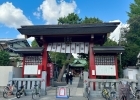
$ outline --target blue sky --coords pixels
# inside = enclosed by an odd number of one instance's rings
[[[24,37],[20,35],[20,34],[16,29],[20,27],[22,25],[29,25],[48,24],[56,24],[59,17],[66,16],[69,14],[67,13],[77,12],[80,17],[84,18],[85,16],[90,17],[97,17],[105,22],[114,21],[118,20],[119,21],[125,24],[127,23],[128,17],[126,12],[130,11],[129,10],[129,5],[134,1],[132,0],[74,0],[76,1],[68,0],[43,0],[0,0],[0,38],[19,38]]]

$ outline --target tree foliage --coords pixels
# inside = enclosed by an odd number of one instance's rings
[[[35,39],[34,39],[31,44],[32,47],[39,47],[39,46]]]
[[[128,12],[129,19],[128,20],[129,27],[129,31],[126,33],[124,37],[126,38],[125,42],[126,41],[123,45],[125,46],[125,51],[122,55],[122,66],[135,66],[137,61],[137,56],[140,50],[140,22],[139,24],[140,20],[140,0],[134,0],[134,3],[131,3],[130,6],[130,12]]]
[[[82,20],[81,17],[80,19],[78,15],[74,13],[70,13],[69,15],[64,17],[60,17],[58,20],[58,24],[80,24]]]
[[[9,53],[5,51],[0,51],[0,66],[8,66],[10,62],[10,58],[9,60],[10,56]]]
[[[68,14],[70,15],[64,17],[60,17],[58,20],[58,24],[87,24],[98,23],[102,23],[102,20],[99,19],[95,17],[89,17],[91,18],[85,17],[84,19],[80,18],[77,14],[73,13]]]
[[[70,63],[74,61],[74,57],[72,55],[71,58],[66,61],[67,57],[68,54],[64,53],[52,52],[50,51],[49,53],[52,61],[57,64],[61,67],[64,65],[68,65],[66,64]]]
[[[89,17],[84,17],[86,18],[81,21],[83,22],[81,23],[86,24],[99,23],[103,23],[103,21],[95,17],[91,18],[93,17],[87,18]]]
[[[118,46],[117,42],[112,40],[109,38],[108,38],[106,42],[105,41],[104,46]]]

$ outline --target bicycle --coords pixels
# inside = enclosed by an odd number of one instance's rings
[[[86,94],[86,98],[89,100],[90,100],[90,87],[86,84],[85,92]]]
[[[24,89],[25,85],[23,85],[18,88],[20,88],[16,93],[16,97],[19,98],[24,94],[24,96],[26,96],[25,87]]]
[[[129,95],[130,97],[129,92],[130,94],[130,89],[129,85],[127,81],[120,81],[119,85],[120,83],[119,88],[119,93],[120,91],[119,95],[119,99],[122,100],[126,100],[130,99]]]
[[[40,97],[41,93],[41,84],[37,84],[39,85],[34,85],[34,87],[32,91],[32,99],[36,99],[37,95]]]
[[[15,87],[17,90],[17,81],[15,81],[14,80],[13,85],[8,84],[6,85],[8,86],[4,87],[3,92],[3,97],[6,98],[11,95],[15,95],[13,93]],[[10,82],[10,81],[9,80],[9,82]]]
[[[111,100],[115,99],[116,100],[117,99],[116,92],[117,91],[112,91],[112,88],[111,87],[107,87],[106,88],[105,83],[103,83],[104,87],[102,91],[102,97],[106,99],[107,100]],[[113,84],[112,85],[112,86],[116,84],[115,83]]]
[[[130,99],[136,98],[134,99],[139,99],[140,94],[140,90],[136,88],[138,87],[135,87],[135,92],[132,88],[132,83],[134,82],[130,82],[129,84],[130,92]]]

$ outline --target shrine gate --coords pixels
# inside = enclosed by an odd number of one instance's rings
[[[37,48],[25,48],[19,51],[23,53],[24,58],[23,63],[23,74],[22,72],[23,77],[27,74],[33,74],[38,76],[38,78],[41,74],[43,70],[47,72],[47,85],[49,85],[50,79],[50,68],[48,65],[49,62],[48,57],[48,51],[58,52],[65,53],[82,53],[89,54],[89,79],[96,79],[98,75],[99,76],[115,76],[117,80],[118,76],[118,75],[117,54],[122,52],[125,49],[122,47],[106,47],[102,46],[106,41],[111,32],[113,32],[120,23],[118,22],[114,22],[110,23],[106,23],[86,24],[66,25],[39,25],[25,26],[21,26],[18,30],[20,33],[26,36],[26,38],[33,37],[35,37],[35,39],[39,45],[39,47]],[[32,56],[36,56],[37,58],[33,57],[28,60],[27,59]],[[38,60],[32,60],[34,59],[40,59]],[[52,65],[51,65],[49,66],[54,66]],[[30,62],[33,61],[32,63]]]

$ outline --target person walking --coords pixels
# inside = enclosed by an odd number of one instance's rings
[[[69,77],[70,85],[72,85],[73,77],[72,73],[70,71],[69,73]]]
[[[68,85],[69,81],[69,73],[67,73],[66,76],[66,82]]]

